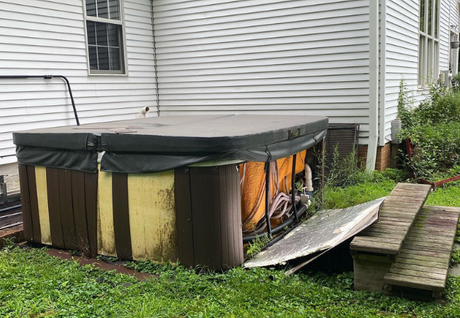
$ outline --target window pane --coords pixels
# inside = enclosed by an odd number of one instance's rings
[[[87,28],[88,44],[91,45],[96,45],[96,41],[95,26],[95,22],[89,21],[87,21]]]
[[[99,70],[109,70],[109,63],[108,48],[106,47],[98,47],[98,52],[99,66]]]
[[[92,46],[90,46],[89,49],[89,57],[90,69],[92,70],[96,70],[98,69],[97,60],[97,51],[96,47]]]
[[[97,43],[98,46],[106,46],[108,45],[107,40],[107,24],[103,23],[96,23],[96,27]]]
[[[109,48],[110,64],[110,69],[113,70],[121,70],[120,57],[120,50],[116,48]]]
[[[424,27],[425,19],[425,0],[420,0],[420,30],[423,32],[425,32],[425,25]]]
[[[430,36],[431,35],[433,34],[432,30],[433,20],[433,14],[432,10],[433,4],[433,0],[428,0],[428,28],[427,32]]]
[[[86,13],[88,16],[92,16],[96,17],[96,7],[95,0],[86,0]]]
[[[109,18],[108,13],[107,0],[97,0],[98,17],[103,18]]]
[[[110,19],[114,19],[118,20],[120,19],[120,15],[119,10],[120,12],[119,4],[119,0],[109,0],[109,1]]]
[[[109,42],[109,46],[114,46],[118,47],[119,46],[119,42],[121,31],[121,27],[122,26],[109,24],[110,25],[107,25],[108,34]]]

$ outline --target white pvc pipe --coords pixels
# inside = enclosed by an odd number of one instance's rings
[[[142,108],[140,112],[139,112],[137,117],[140,118],[146,118],[146,115],[149,111],[150,110],[149,107],[145,107],[143,108]]]
[[[310,166],[307,164],[305,164],[305,172],[306,190],[307,192],[311,192],[313,191],[312,178],[312,172]]]

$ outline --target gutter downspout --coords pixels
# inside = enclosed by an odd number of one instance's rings
[[[387,26],[386,22],[387,6],[387,0],[380,0],[381,4],[380,6],[381,10],[380,15],[380,75],[380,113],[379,137],[379,146],[385,146],[386,138],[385,128],[386,118],[386,62],[386,43],[387,45],[386,36],[386,32]]]
[[[160,116],[159,91],[158,74],[157,66],[157,62],[156,41],[155,33],[154,16],[154,0],[151,0],[151,22],[152,32],[153,48],[154,68],[155,85],[157,116]]]
[[[375,170],[376,157],[378,142],[378,122],[379,112],[378,105],[379,107],[378,91],[379,87],[378,83],[379,77],[379,18],[379,1],[373,0],[369,0],[369,80],[369,140],[366,164],[366,169],[370,171]]]

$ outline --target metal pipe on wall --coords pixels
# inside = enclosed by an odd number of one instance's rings
[[[379,108],[379,48],[379,1],[373,0],[369,0],[369,138],[366,165],[366,169],[371,171],[375,169],[376,158],[378,143],[378,130]]]
[[[73,109],[74,116],[76,121],[76,123],[79,127],[80,124],[75,104],[69,80],[64,76],[62,75],[0,75],[0,79],[25,79],[36,78],[51,79],[57,77],[55,78],[60,78],[64,80],[68,89]]]

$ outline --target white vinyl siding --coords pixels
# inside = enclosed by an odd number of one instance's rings
[[[418,89],[418,62],[419,14],[419,0],[387,0],[386,61],[386,79],[385,140],[390,142],[391,136],[391,121],[397,117],[397,106],[400,80],[404,79],[407,87],[416,101],[422,100],[427,92],[427,89],[422,90]],[[444,70],[448,69],[448,64],[450,45],[450,41],[449,37],[450,29],[449,24],[459,25],[458,12],[454,13],[457,6],[457,0],[440,0],[440,29],[439,58],[440,60],[439,69]]]
[[[151,23],[151,6],[149,0],[124,0],[124,5],[127,60],[127,68],[128,76],[88,76],[82,0],[59,1],[55,0],[27,0],[14,2],[10,0],[0,0],[0,67],[2,75],[64,75],[70,80],[81,124],[86,123],[134,118],[142,107],[149,106],[151,110],[151,115],[156,115],[156,100],[152,28]],[[33,79],[10,80],[0,79],[0,156],[14,154],[15,149],[12,140],[12,131],[75,124],[70,99],[64,82],[60,79],[55,78],[51,80]],[[0,158],[0,165],[15,161],[14,157]]]
[[[154,0],[155,14],[154,18],[161,115],[233,113],[280,114],[290,114],[328,116],[331,122],[354,123],[362,124],[361,142],[365,143],[368,136],[369,70],[369,0],[348,1],[344,0],[304,0],[188,1]]]

